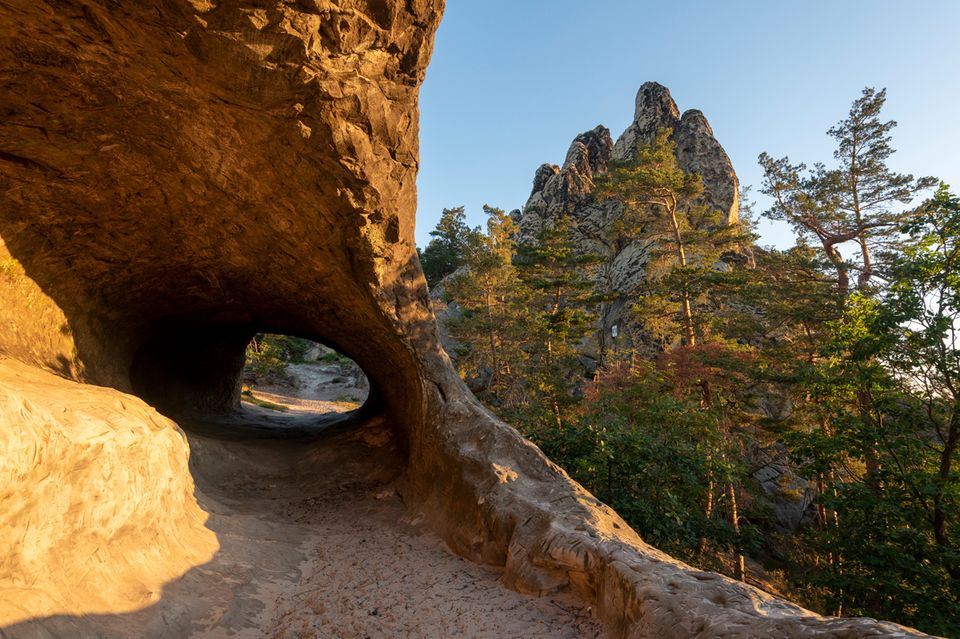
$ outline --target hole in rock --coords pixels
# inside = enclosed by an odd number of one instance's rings
[[[382,414],[382,403],[364,371],[350,358],[335,349],[302,337],[253,331],[248,328],[202,327],[167,322],[163,330],[148,334],[133,359],[130,377],[134,392],[189,432],[233,439],[286,438],[320,434],[334,426],[347,426]]]
[[[240,399],[243,404],[276,412],[325,414],[330,413],[344,413],[358,410],[368,398],[370,385],[361,368],[348,357],[333,349],[303,338],[267,333],[260,333],[255,335],[246,348]]]

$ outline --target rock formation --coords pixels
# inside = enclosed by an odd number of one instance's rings
[[[521,241],[531,241],[545,224],[551,224],[560,215],[570,215],[574,221],[577,245],[585,252],[601,255],[606,259],[598,275],[601,290],[617,294],[615,300],[604,306],[600,323],[600,340],[610,341],[614,327],[626,340],[631,332],[624,328],[630,324],[627,299],[643,279],[650,248],[639,241],[621,245],[611,240],[613,224],[623,215],[622,204],[615,201],[593,201],[594,177],[605,174],[611,160],[627,162],[635,158],[640,147],[651,142],[659,129],[670,128],[676,146],[679,165],[686,171],[701,174],[705,190],[696,203],[723,212],[728,223],[737,224],[739,208],[739,183],[729,158],[713,134],[712,128],[699,110],[689,110],[681,115],[667,88],[654,82],[646,82],[637,92],[634,120],[614,144],[608,129],[602,126],[578,135],[571,144],[562,167],[544,164],[535,173],[532,192],[522,212],[518,212]],[[588,353],[595,357],[601,345],[591,342],[587,347]]]
[[[721,576],[693,569],[645,545],[613,511],[598,502],[508,426],[496,420],[468,393],[440,347],[413,241],[418,120],[417,99],[443,0],[158,0],[151,2],[13,0],[0,6],[0,334],[4,457],[20,456],[0,477],[0,591],[17,609],[1,608],[0,631],[19,620],[104,611],[98,599],[71,600],[70,589],[136,590],[157,555],[130,554],[137,543],[162,550],[164,566],[196,564],[212,546],[177,543],[177,534],[205,541],[185,467],[186,446],[175,423],[158,417],[134,394],[184,425],[185,415],[210,415],[236,407],[245,344],[256,331],[293,334],[333,346],[360,364],[372,383],[370,397],[355,423],[388,422],[404,451],[401,489],[407,508],[422,515],[459,555],[501,568],[503,585],[533,595],[567,588],[590,603],[613,637],[776,636],[917,636],[912,630],[870,619],[828,619]],[[542,170],[540,195],[581,192],[609,142],[600,131],[581,141],[565,170]],[[52,502],[8,495],[43,495],[45,478],[55,478],[67,496]],[[96,617],[77,617],[77,636],[98,634]],[[102,540],[81,554],[68,550],[84,534]],[[705,131],[698,115],[679,122],[677,136],[688,126]],[[134,513],[119,507],[125,493],[143,506]],[[716,147],[692,134],[691,153]],[[51,540],[65,540],[67,557],[51,549]],[[87,478],[93,459],[102,470]],[[173,578],[157,570],[151,579]]]
[[[74,614],[130,611],[158,601],[164,585],[194,565],[208,561],[219,547],[214,533],[203,526],[207,516],[193,498],[193,480],[187,469],[188,456],[183,433],[171,422],[138,399],[111,389],[77,384],[13,361],[0,361],[0,500],[2,504],[4,551],[0,556],[0,627],[52,610]],[[91,561],[91,552],[101,557]],[[113,577],[122,571],[122,581]]]

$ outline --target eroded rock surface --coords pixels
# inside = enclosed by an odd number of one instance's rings
[[[410,512],[424,517],[454,551],[471,560],[500,567],[502,584],[535,595],[568,589],[590,605],[613,637],[911,636],[905,628],[864,619],[826,619],[718,575],[696,571],[645,545],[619,517],[573,482],[535,447],[479,406],[453,371],[439,339],[414,247],[417,93],[432,47],[443,0],[158,0],[151,3],[16,0],[0,5],[0,353],[80,381],[134,393],[180,421],[181,415],[210,415],[236,407],[244,346],[256,331],[299,335],[336,348],[358,363],[371,381],[371,396],[355,421],[387,420],[403,452],[397,486]],[[575,201],[611,144],[602,129],[580,141],[565,169],[538,171],[542,196],[556,192]],[[85,507],[68,508],[55,534],[38,511],[22,511],[24,519],[11,519],[4,500],[0,536],[6,549],[21,543],[25,528],[67,539],[108,529],[109,522],[87,519]],[[56,571],[59,557],[42,551],[3,580],[4,596],[22,602],[16,618],[46,614],[26,595],[34,581]],[[56,580],[36,582],[37,599],[64,601],[88,574],[108,574],[114,556],[70,554],[76,568]],[[165,564],[191,563],[193,549],[183,548],[167,537],[195,529],[195,512],[186,507],[166,514],[176,522],[140,530],[144,547],[170,547]],[[52,432],[72,432],[86,393],[114,392],[83,386],[51,390],[63,409],[51,412]],[[65,435],[58,457],[40,441],[35,453],[65,483],[78,481],[80,445]],[[140,492],[165,490],[181,494],[186,505],[192,493],[186,473],[164,483],[150,465],[139,467]],[[135,448],[135,441],[178,436],[172,425],[159,434],[151,425],[123,431]],[[71,626],[96,636],[98,617],[71,617]],[[117,591],[135,586],[122,571],[115,571]],[[698,117],[688,117],[691,136],[706,129]],[[41,461],[28,459],[17,473],[31,473]],[[14,389],[33,403],[30,385]]]
[[[109,389],[77,384],[13,360],[0,357],[0,537],[3,541],[0,557],[0,628],[41,615],[115,613],[132,611],[159,602],[165,584],[211,559],[220,547],[215,534],[205,526],[207,515],[193,498],[194,482],[188,470],[188,451],[185,435],[176,425],[137,398]]]

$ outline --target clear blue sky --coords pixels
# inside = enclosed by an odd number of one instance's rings
[[[761,174],[755,160],[761,151],[809,163],[832,160],[832,145],[825,131],[842,118],[865,85],[888,88],[886,116],[900,123],[894,131],[894,168],[917,175],[935,175],[960,190],[960,0],[760,0],[648,2],[644,0],[449,0],[421,96],[421,152],[417,240],[423,247],[443,208],[465,205],[471,224],[482,224],[484,202],[509,210],[521,207],[528,197],[535,168],[545,162],[560,164],[574,135],[602,123],[617,137],[632,119],[635,92],[644,81],[655,80],[669,87],[680,110],[702,109],[731,158],[742,183],[759,186]],[[792,245],[790,230],[766,223],[761,228],[761,244]]]

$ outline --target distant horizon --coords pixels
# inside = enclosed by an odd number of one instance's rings
[[[635,95],[642,82],[655,81],[669,88],[680,111],[701,110],[730,157],[742,185],[752,187],[758,216],[769,204],[759,193],[762,174],[755,158],[763,151],[799,162],[832,164],[833,142],[825,132],[844,116],[866,85],[889,90],[882,118],[899,121],[893,133],[892,169],[918,175],[932,175],[960,190],[960,162],[954,150],[960,143],[960,125],[954,111],[960,102],[960,87],[952,80],[960,70],[960,42],[951,32],[960,19],[960,3],[931,0],[908,6],[891,0],[852,0],[841,7],[819,0],[797,7],[742,1],[731,9],[700,0],[685,3],[689,10],[681,17],[662,6],[602,1],[588,8],[572,0],[518,5],[501,0],[478,3],[449,0],[421,95],[421,166],[418,180],[417,245],[424,247],[443,209],[464,206],[471,226],[484,224],[483,204],[510,210],[523,207],[530,193],[534,172],[542,163],[561,164],[573,137],[602,123],[615,140],[632,121]],[[784,248],[793,245],[793,233],[786,224],[761,220],[759,244]],[[684,24],[681,48],[670,29],[647,29],[647,25]],[[716,39],[716,32],[739,26],[741,38]]]

